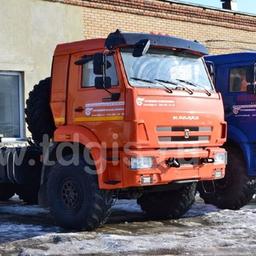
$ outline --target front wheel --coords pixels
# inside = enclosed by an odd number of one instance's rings
[[[233,147],[227,147],[228,157],[228,163],[226,169],[226,174],[224,178],[220,180],[214,182],[214,188],[212,182],[203,182],[198,184],[198,190],[202,199],[204,199],[205,203],[212,204],[216,206],[221,209],[226,209],[237,210],[246,205],[252,198],[255,192],[255,188],[254,181],[249,179],[247,173],[246,166],[241,153],[239,150]]]
[[[189,183],[182,186],[182,188],[176,190],[172,190],[159,192],[155,192],[143,194],[137,201],[141,208],[149,217],[153,218],[166,219],[168,218],[175,219],[179,218],[187,212],[191,207],[195,200],[196,183]]]
[[[98,187],[97,175],[87,173],[85,169],[86,164],[82,159],[77,167],[72,164],[68,166],[63,166],[58,163],[53,167],[49,175],[47,185],[47,194],[50,210],[58,225],[64,228],[89,231],[94,229],[105,223],[110,214],[110,210],[112,203],[112,194],[110,191],[100,190]]]

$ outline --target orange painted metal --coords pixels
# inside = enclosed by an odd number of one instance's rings
[[[142,182],[142,177],[151,177],[152,185],[168,184],[173,181],[193,180],[216,180],[215,171],[221,172],[223,178],[225,171],[225,164],[219,165],[212,163],[202,163],[200,159],[211,158],[218,152],[223,152],[222,146],[226,139],[226,127],[221,96],[217,92],[208,97],[204,92],[195,92],[191,95],[184,91],[175,91],[171,94],[164,89],[134,88],[130,86],[127,80],[120,54],[118,49],[113,53],[119,82],[118,86],[110,89],[111,92],[121,93],[120,99],[116,101],[110,101],[108,92],[94,88],[81,88],[82,67],[74,63],[85,55],[91,56],[97,52],[105,52],[104,39],[95,39],[61,45],[57,46],[54,56],[53,69],[54,78],[52,84],[51,105],[56,127],[54,142],[79,142],[89,149],[93,156],[98,174],[100,189],[113,189],[145,186]],[[154,158],[153,168],[142,170],[130,170],[130,156],[150,156]],[[184,131],[170,131],[168,127],[198,127],[198,131],[191,131],[190,136],[197,136],[202,139],[196,141],[171,141],[169,137],[184,137]],[[197,159],[198,163],[185,163],[179,168],[167,167],[166,162],[169,158],[186,159]],[[82,111],[75,111],[78,107]]]

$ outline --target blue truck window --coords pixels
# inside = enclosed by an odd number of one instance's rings
[[[253,78],[254,74],[253,70],[253,66],[244,66],[242,67],[231,68],[230,71],[230,78],[229,91],[232,92],[246,92],[247,90],[247,86],[248,84],[253,82]]]

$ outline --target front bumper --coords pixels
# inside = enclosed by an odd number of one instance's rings
[[[225,174],[225,163],[215,163],[212,161],[207,162],[207,159],[212,160],[217,153],[225,153],[225,149],[211,147],[207,148],[172,149],[158,150],[130,150],[128,154],[121,151],[119,165],[114,168],[108,167],[105,173],[104,178],[105,182],[101,182],[100,187],[105,189],[116,188],[120,188],[139,187],[147,185],[162,185],[177,181],[188,181],[213,180],[223,178]],[[130,161],[131,157],[142,157],[144,156],[153,158],[153,166],[149,169],[132,170],[130,167]],[[176,158],[181,163],[180,167],[169,167],[166,160]],[[112,181],[115,180],[112,185],[108,180]]]

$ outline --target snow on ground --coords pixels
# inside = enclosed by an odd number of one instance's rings
[[[190,211],[182,218],[178,220],[156,221],[149,221],[143,214],[135,201],[121,200],[114,206],[112,216],[107,224],[103,227],[93,232],[66,232],[58,227],[54,226],[54,222],[47,211],[36,206],[25,206],[15,199],[14,201],[0,205],[0,255],[18,255],[22,256],[29,255],[256,255],[256,203],[254,202],[238,211],[223,210],[219,210],[213,206],[203,204],[199,198]]]

